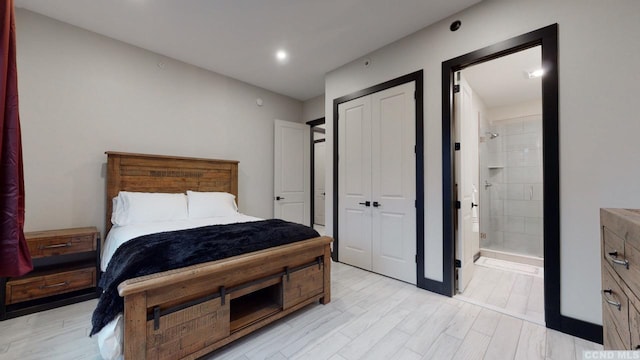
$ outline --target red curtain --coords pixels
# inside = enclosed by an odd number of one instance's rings
[[[15,24],[14,5],[12,0],[4,0],[0,6],[0,144],[0,276],[6,277],[23,275],[32,270],[32,260],[23,234],[24,216],[24,186],[21,138],[18,107],[17,69],[16,61]]]

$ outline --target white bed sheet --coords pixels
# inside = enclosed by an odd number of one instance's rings
[[[257,221],[264,220],[239,213],[231,216],[195,219],[180,220],[168,222],[144,223],[112,227],[105,241],[101,261],[101,270],[105,271],[112,257],[117,249],[123,244],[130,240],[140,236],[154,233],[186,229],[200,227],[210,225],[216,225]],[[123,335],[122,314],[119,314],[117,317],[104,327],[97,333],[98,343],[101,355],[106,360],[111,360],[122,359],[123,349]]]
[[[166,222],[154,222],[133,224],[122,226],[114,226],[108,234],[104,244],[101,260],[101,271],[106,271],[108,264],[116,250],[123,244],[130,240],[140,236],[161,232],[180,230],[194,228],[211,225],[216,225],[257,221],[262,219],[238,213],[232,216],[213,217],[209,218],[189,219]]]

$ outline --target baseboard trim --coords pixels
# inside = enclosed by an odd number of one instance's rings
[[[562,315],[561,314],[558,328],[548,325],[549,328],[596,343],[603,344],[603,329],[601,325],[597,325],[592,323]]]

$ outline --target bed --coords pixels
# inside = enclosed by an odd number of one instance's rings
[[[196,359],[312,303],[328,303],[331,297],[330,280],[330,237],[315,236],[310,238],[216,260],[129,279],[119,284],[117,291],[124,300],[123,322],[124,334],[123,359]],[[238,162],[234,161],[108,152],[105,233],[111,229],[113,200],[121,191],[150,193],[223,192],[230,193],[238,200]]]

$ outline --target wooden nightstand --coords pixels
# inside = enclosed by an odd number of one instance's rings
[[[23,277],[5,278],[0,278],[0,320],[11,318],[91,299],[98,296],[97,285],[100,274],[100,235],[95,227],[77,228],[24,233],[33,261],[34,267],[33,271]]]

